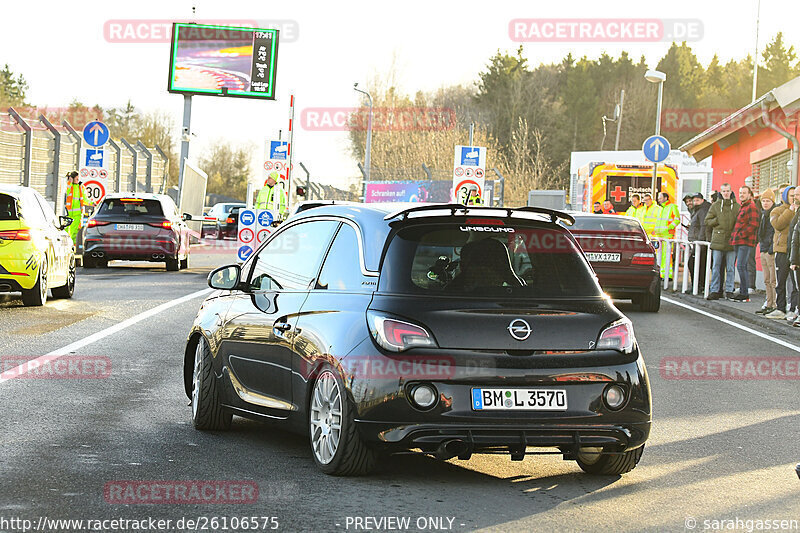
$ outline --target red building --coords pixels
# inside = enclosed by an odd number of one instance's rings
[[[738,188],[746,184],[750,185],[757,194],[769,187],[774,188],[785,183],[798,184],[797,168],[800,113],[800,76],[770,91],[754,102],[727,117],[679,147],[698,161],[712,155],[713,190],[718,190],[722,183],[730,183],[738,197]],[[745,179],[752,176],[752,182],[745,183]]]

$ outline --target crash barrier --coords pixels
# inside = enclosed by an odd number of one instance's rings
[[[712,260],[712,254],[709,241],[690,241],[683,239],[673,239],[658,237],[649,237],[656,248],[656,259],[660,269],[663,261],[666,261],[666,271],[672,273],[672,290],[677,292],[680,277],[681,291],[685,292],[689,287],[689,259],[692,254],[696,257],[701,257],[701,249],[706,248],[706,258],[705,265],[701,265],[699,261],[694,261],[694,269],[691,276],[692,284],[692,294],[697,295],[701,289],[699,286],[700,268],[705,268],[704,284],[702,288],[704,297],[708,297],[710,287]],[[670,276],[664,276],[662,289],[669,290]]]
[[[24,117],[13,108],[8,108],[7,112],[0,112],[0,183],[29,186],[35,189],[52,204],[57,213],[62,212],[66,184],[64,178],[67,172],[78,171],[84,166],[80,160],[81,148],[92,148],[84,145],[82,135],[66,120],[51,122],[43,113],[36,118]],[[107,176],[105,180],[106,192],[147,192],[164,193],[168,177],[168,157],[158,145],[148,149],[141,141],[129,141],[121,138],[119,142],[110,139],[104,148]],[[84,127],[76,124],[79,130]]]

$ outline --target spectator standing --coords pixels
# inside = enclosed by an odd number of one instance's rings
[[[760,196],[761,210],[758,229],[758,243],[760,251],[760,258],[766,289],[766,297],[764,305],[757,313],[771,319],[785,319],[785,312],[776,306],[776,277],[774,247],[774,239],[775,230],[771,223],[771,215],[775,208],[775,192],[769,187]]]
[[[793,278],[790,274],[789,251],[790,227],[797,211],[797,204],[795,200],[795,187],[785,187],[781,193],[782,203],[773,209],[770,216],[770,222],[774,229],[773,249],[775,253],[775,261],[777,270],[776,283],[776,308],[781,311],[787,311],[786,319],[793,321],[797,316],[794,310],[798,302],[792,300],[796,295],[796,289]],[[790,308],[787,310],[787,280],[789,288],[791,286]]]
[[[697,241],[711,241],[711,231],[707,226],[705,220],[711,205],[709,202],[705,201],[704,196],[698,192],[692,197],[693,205],[690,210],[691,216],[688,232],[688,239],[690,242]],[[700,262],[699,275],[699,285],[701,288],[705,286],[705,268],[707,260],[707,246],[700,246],[697,258]],[[693,246],[689,248],[690,255],[688,261],[688,265],[690,276],[694,277],[695,266],[695,254],[696,248]],[[690,288],[686,291],[692,292]]]
[[[729,244],[734,247],[736,268],[739,274],[740,280],[739,293],[730,298],[736,302],[750,302],[748,290],[750,286],[749,280],[748,263],[752,249],[757,243],[757,237],[759,225],[759,212],[754,200],[752,189],[746,185],[739,188],[739,196],[741,204],[730,238]]]
[[[711,205],[705,220],[706,226],[711,233],[712,267],[712,275],[708,300],[717,300],[722,297],[723,285],[726,298],[732,298],[734,294],[734,265],[735,261],[734,248],[730,244],[731,233],[736,221],[740,207],[733,196],[730,184],[725,183],[720,186],[719,198]]]

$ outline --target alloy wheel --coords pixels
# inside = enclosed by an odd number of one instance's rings
[[[329,464],[333,459],[339,446],[341,435],[342,413],[342,397],[340,388],[334,375],[329,371],[324,371],[315,382],[311,403],[310,418],[312,446],[313,451],[318,461],[323,464]]]

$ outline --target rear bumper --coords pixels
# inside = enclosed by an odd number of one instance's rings
[[[599,282],[604,291],[612,295],[635,294],[643,294],[649,292],[655,292],[660,279],[660,271],[654,268],[646,270],[633,268],[607,267],[593,266]]]
[[[164,261],[164,257],[155,257],[153,255],[174,256],[179,247],[176,240],[162,237],[146,238],[139,238],[134,241],[130,241],[123,239],[96,237],[91,237],[84,240],[84,256],[98,257],[107,260],[119,259],[124,260]],[[97,256],[91,254],[99,254]]]
[[[32,289],[36,283],[38,278],[38,266],[41,261],[41,254],[37,253],[33,248],[27,249],[15,249],[15,253],[13,257],[0,257],[0,292],[17,292]]]

